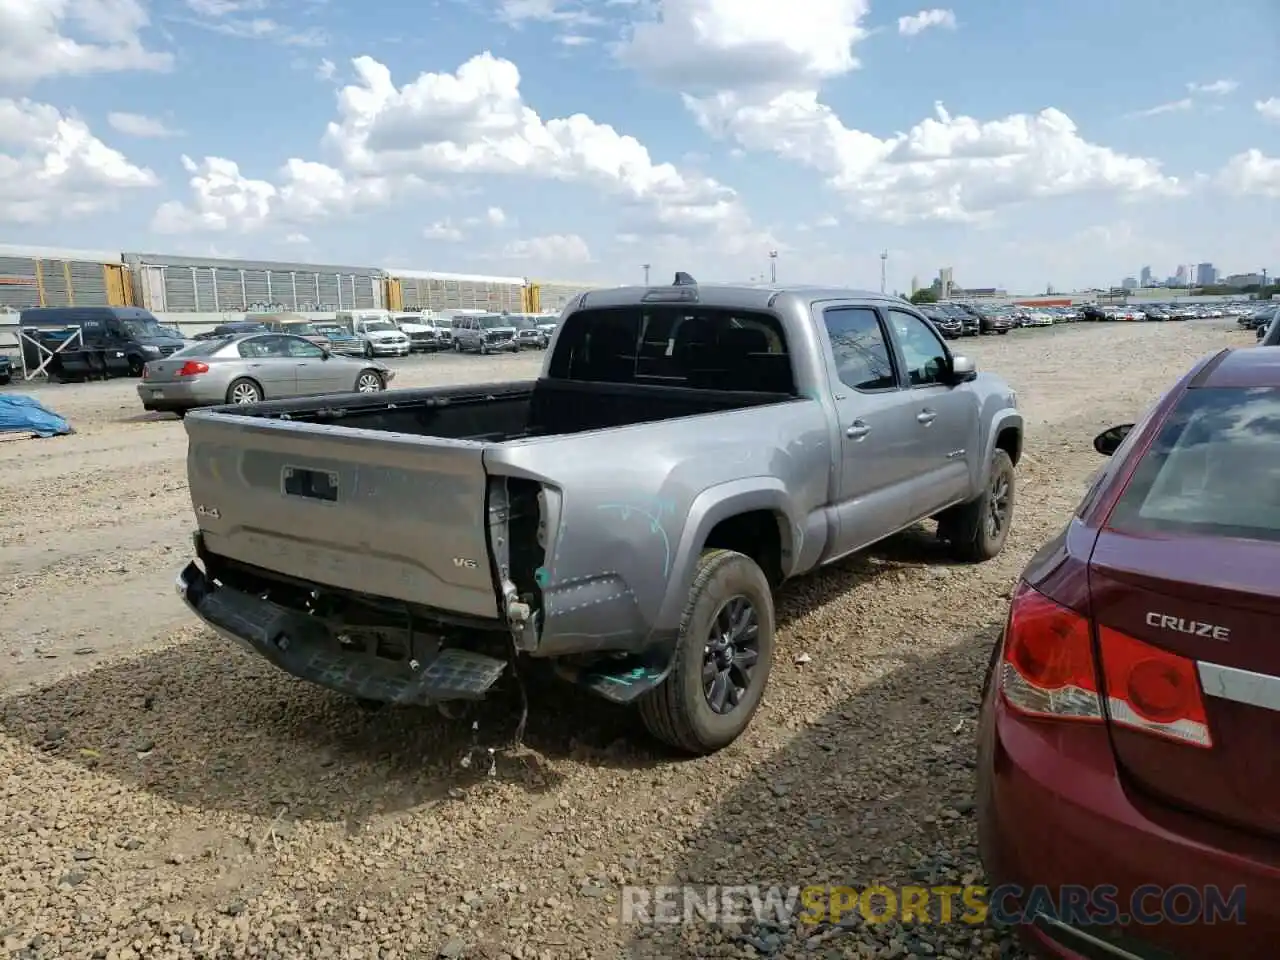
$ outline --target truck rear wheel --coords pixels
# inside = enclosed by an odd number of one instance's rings
[[[939,517],[938,536],[950,544],[953,555],[962,562],[981,562],[992,559],[1003,550],[1012,523],[1015,501],[1015,477],[1014,466],[1008,452],[997,448],[993,454],[983,495],[970,502],[951,509]]]
[[[640,701],[640,715],[651,734],[665,743],[694,755],[707,755],[726,747],[744,733],[759,705],[771,670],[775,644],[775,621],[772,591],[763,570],[748,556],[726,549],[710,549],[701,553],[680,624],[678,642],[672,667],[664,681]]]

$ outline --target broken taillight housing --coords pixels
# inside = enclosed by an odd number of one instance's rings
[[[1107,720],[1116,725],[1199,747],[1213,746],[1195,662],[1104,626],[1098,629],[1101,673],[1094,655],[1091,624],[1086,618],[1048,598],[1023,581],[1015,591],[1005,635],[999,689],[1010,707],[1021,714],[1048,720],[1101,723]]]
[[[177,377],[189,377],[198,375],[209,372],[209,366],[205,363],[197,361],[186,361],[177,373]]]

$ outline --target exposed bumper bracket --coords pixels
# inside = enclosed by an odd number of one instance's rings
[[[192,612],[221,636],[262,657],[296,677],[356,698],[385,702],[424,705],[447,700],[477,700],[483,698],[508,665],[506,661],[468,650],[447,647],[425,662],[408,664],[343,650],[330,628],[317,618],[212,582],[193,561],[178,574],[174,588]]]

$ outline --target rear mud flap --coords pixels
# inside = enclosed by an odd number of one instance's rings
[[[666,677],[670,667],[661,667],[639,661],[637,657],[621,661],[614,661],[589,667],[582,667],[558,663],[555,670],[560,677],[605,699],[618,704],[630,704],[658,686]]]
[[[224,586],[213,589],[200,569],[192,563],[179,575],[178,589],[193,612],[225,638],[230,639],[296,677],[349,696],[381,702],[422,705],[451,700],[481,700],[508,666],[503,660],[468,650],[449,648],[413,664],[342,650],[337,636],[324,623],[312,617]]]

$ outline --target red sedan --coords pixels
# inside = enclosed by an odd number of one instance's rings
[[[980,847],[992,886],[992,915],[1018,925],[1024,942],[1042,957],[1204,960],[1280,957],[1280,351],[1247,348],[1220,352],[1197,363],[1137,424],[1114,427],[1094,439],[1098,452],[1110,457],[1067,526],[1030,561],[1013,595],[1010,615],[987,674],[979,730],[977,807]]]

